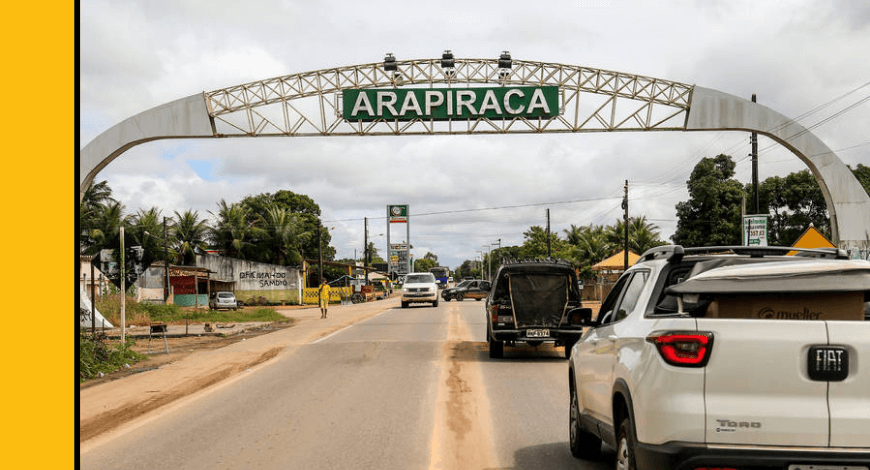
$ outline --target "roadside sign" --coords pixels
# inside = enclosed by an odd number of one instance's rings
[[[408,215],[408,205],[388,205],[388,217],[390,223],[407,223]]]
[[[743,215],[743,246],[768,246],[768,215]]]
[[[428,120],[477,119],[551,118],[559,115],[559,88],[555,86],[515,86],[507,87],[373,89],[344,89],[342,96],[342,117],[349,121],[396,120]]]

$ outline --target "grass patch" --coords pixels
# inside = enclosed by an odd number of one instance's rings
[[[291,320],[276,311],[276,308],[267,307],[243,308],[235,311],[229,310],[185,309],[173,304],[167,305],[160,304],[140,303],[131,298],[127,298],[125,308],[125,325],[133,325],[146,326],[154,322],[176,323],[191,322],[199,323],[204,322],[285,322]],[[120,326],[120,294],[108,295],[98,301],[96,306],[106,319],[115,326]]]
[[[120,369],[127,365],[146,359],[146,356],[131,350],[136,341],[132,338],[128,338],[126,343],[119,343],[113,347],[106,344],[105,337],[100,334],[92,335],[82,332],[80,336],[80,351],[79,378],[80,382],[97,377],[101,374],[107,374]]]

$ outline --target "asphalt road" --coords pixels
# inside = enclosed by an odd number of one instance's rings
[[[567,448],[567,364],[559,347],[505,348],[505,359],[493,360],[487,356],[483,302],[468,300],[461,302],[441,302],[437,308],[422,305],[389,310],[316,341],[299,346],[235,379],[223,384],[79,455],[82,469],[155,468],[194,469],[244,468],[317,469],[469,469],[612,468],[613,451],[606,449],[601,461],[585,462],[572,458]]]

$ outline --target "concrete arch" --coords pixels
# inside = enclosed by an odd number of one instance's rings
[[[455,59],[455,67],[443,68],[437,59],[397,61],[397,71],[386,71],[381,62],[282,76],[190,96],[148,110],[129,118],[100,134],[80,150],[80,196],[103,167],[132,147],[150,141],[164,139],[274,136],[425,135],[488,133],[564,133],[630,131],[703,131],[736,130],[764,134],[787,148],[806,164],[821,186],[830,215],[834,242],[844,248],[870,249],[870,198],[845,164],[822,141],[798,123],[766,107],[726,93],[667,80],[579,66],[515,60],[507,71],[492,59]],[[372,122],[347,122],[340,115],[341,90],[352,88],[361,89],[384,87],[430,87],[436,84],[444,86],[512,86],[517,85],[558,86],[561,94],[561,115],[544,119],[518,118],[496,122],[484,118],[438,122],[417,119],[406,123],[380,120]]]

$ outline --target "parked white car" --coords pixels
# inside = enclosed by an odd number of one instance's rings
[[[572,349],[569,362],[569,446],[574,457],[589,458],[599,454],[602,440],[617,449],[617,469],[769,468],[782,470],[867,469],[870,464],[870,373],[864,369],[870,362],[870,322],[865,321],[866,301],[870,299],[870,262],[846,260],[844,251],[805,251],[800,254],[834,259],[789,256],[770,247],[684,249],[678,245],[651,249],[617,281],[594,322],[588,309],[578,309],[590,327]]]
[[[435,277],[432,273],[409,273],[405,278],[404,284],[402,286],[402,293],[401,304],[402,308],[406,308],[412,303],[431,303],[433,307],[438,307],[438,288]]]
[[[218,292],[212,293],[209,299],[209,308],[213,310],[224,309],[238,310],[238,303],[233,292],[220,291]]]

